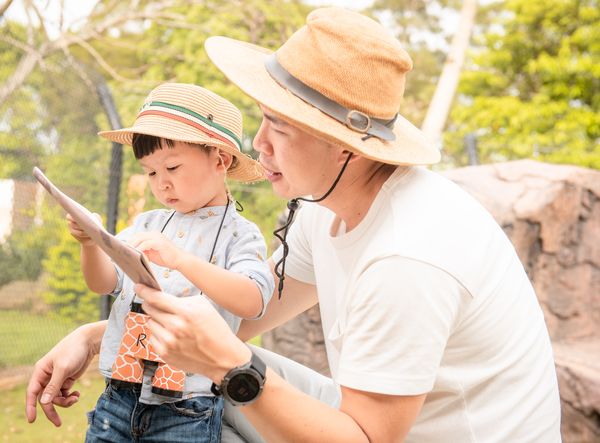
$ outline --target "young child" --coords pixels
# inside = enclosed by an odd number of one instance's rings
[[[159,86],[149,94],[132,127],[99,133],[105,138],[132,146],[135,156],[148,177],[152,193],[167,209],[152,210],[139,215],[132,225],[117,236],[143,251],[152,263],[153,271],[162,289],[180,296],[207,296],[235,332],[242,318],[258,318],[271,297],[274,283],[267,263],[265,242],[258,228],[238,214],[225,183],[225,177],[248,182],[263,179],[262,170],[256,161],[241,153],[242,118],[239,110],[225,99],[199,86],[169,83]],[[86,441],[128,441],[219,442],[223,399],[211,393],[211,380],[201,375],[185,373],[164,363],[151,347],[143,304],[134,294],[133,283],[79,227],[68,215],[70,233],[81,243],[81,266],[87,285],[97,293],[110,293],[115,296],[100,354],[100,371],[107,379],[107,386],[90,415]]]

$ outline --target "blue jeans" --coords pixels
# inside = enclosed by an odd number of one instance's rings
[[[117,388],[108,384],[93,410],[88,413],[89,426],[86,435],[86,443],[106,442],[115,443],[125,442],[148,443],[152,442],[195,443],[219,443],[221,435],[221,422],[223,410],[223,397],[198,397],[160,405],[146,405],[138,401],[140,390],[135,387]]]

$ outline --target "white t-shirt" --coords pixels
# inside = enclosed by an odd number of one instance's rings
[[[422,410],[406,441],[413,442],[560,442],[560,406],[554,362],[548,333],[535,293],[511,243],[489,213],[474,199],[452,182],[423,168],[399,168],[385,183],[362,222],[353,231],[331,234],[335,214],[322,206],[305,203],[288,235],[290,252],[286,265],[286,275],[317,286],[328,359],[333,379],[340,385],[364,391],[397,395],[428,394]],[[282,256],[279,249],[274,258]]]

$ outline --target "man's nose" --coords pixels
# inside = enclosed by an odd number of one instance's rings
[[[253,146],[256,151],[263,154],[270,155],[272,152],[272,146],[266,134],[267,134],[266,126],[267,124],[264,118],[263,119],[260,126],[254,138],[253,142]]]

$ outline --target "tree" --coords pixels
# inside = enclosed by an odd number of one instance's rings
[[[490,5],[487,10],[491,25],[480,39],[480,48],[473,55],[471,66],[463,75],[460,85],[461,98],[451,113],[451,123],[446,138],[447,153],[456,165],[467,164],[462,146],[464,135],[477,133],[480,156],[484,162],[532,157],[540,160],[558,163],[570,163],[595,168],[600,168],[600,24],[600,6],[597,0],[557,0],[546,2],[532,2],[525,0],[509,0]]]

